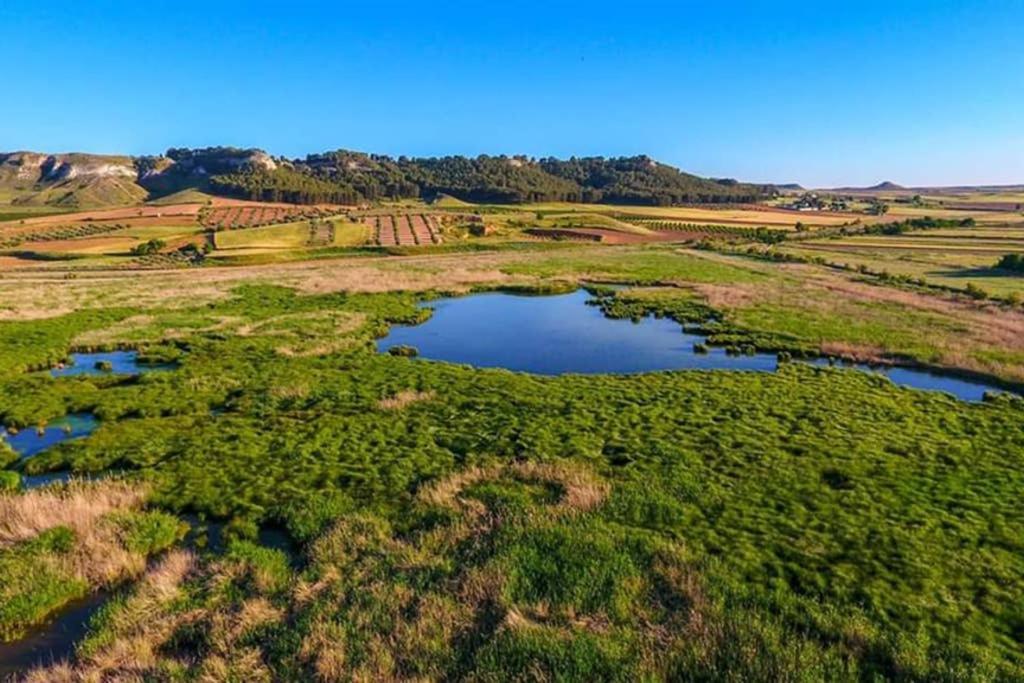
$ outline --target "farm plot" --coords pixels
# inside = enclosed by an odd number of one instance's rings
[[[348,247],[364,245],[371,240],[371,229],[364,223],[353,223],[347,220],[335,220],[333,234],[333,246]]]
[[[977,231],[977,238],[967,230],[933,231],[890,236],[866,236],[827,240],[823,239],[784,243],[780,249],[786,253],[898,275],[924,279],[931,283],[961,289],[971,285],[992,295],[1024,295],[1024,279],[996,269],[995,265],[1004,254],[1024,253],[1024,241],[1021,230],[986,228]]]
[[[679,233],[698,237],[736,238],[771,242],[782,240],[788,231],[777,227],[772,228],[764,227],[746,227],[731,225],[711,225],[687,223],[668,221],[647,221],[643,225],[658,233]]]
[[[382,216],[377,218],[377,242],[383,246],[393,246],[398,244],[395,230],[393,220],[391,216]]]
[[[411,222],[413,233],[418,244],[429,244],[435,242],[435,234],[431,229],[424,217],[420,214],[407,217]]]
[[[25,243],[33,243],[55,241],[64,241],[101,235],[125,230],[132,226],[126,222],[117,223],[84,223],[64,225],[38,226],[30,229],[14,230],[7,230],[0,232],[0,246],[14,246]]]
[[[364,217],[363,223],[370,228],[373,242],[380,246],[423,246],[441,243],[440,225],[436,217],[431,215],[423,215],[401,214],[399,215],[377,215]]]
[[[918,207],[899,204],[893,204],[886,216],[872,217],[864,222],[872,223],[927,217],[942,219],[962,220],[970,217],[979,225],[991,226],[993,225],[1024,224],[1024,214],[1018,213],[973,209],[974,210],[928,207]]]
[[[305,218],[325,217],[336,214],[335,210],[318,207],[302,207],[256,204],[258,205],[237,205],[219,206],[202,210],[200,217],[203,226],[218,229],[237,229],[259,227],[287,222]]]
[[[396,239],[399,244],[417,244],[415,236],[409,223],[408,216],[404,215],[395,216],[395,223]]]
[[[61,224],[88,222],[121,221],[128,219],[140,219],[144,218],[157,219],[176,219],[180,222],[192,222],[200,212],[201,206],[194,204],[182,204],[178,205],[143,206],[106,209],[42,216],[34,218],[27,218],[20,222],[27,226],[50,226]]]
[[[56,240],[27,243],[18,247],[18,250],[33,254],[48,255],[64,254],[69,255],[79,255],[128,254],[131,248],[139,243],[137,239],[118,234],[80,237],[76,239]]]
[[[218,250],[256,249],[276,249],[299,248],[307,246],[311,235],[309,222],[303,221],[289,224],[264,227],[256,227],[245,230],[228,230],[216,232],[214,237],[215,245]]]

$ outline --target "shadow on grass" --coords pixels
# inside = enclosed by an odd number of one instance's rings
[[[964,268],[946,271],[940,274],[946,277],[966,279],[981,278],[1015,278],[1020,280],[1024,285],[1024,273],[1020,273],[1008,270],[991,267],[982,267],[978,268]]]

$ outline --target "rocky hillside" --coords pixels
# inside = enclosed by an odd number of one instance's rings
[[[468,202],[515,203],[550,201],[667,205],[686,203],[753,202],[773,192],[773,188],[691,175],[643,156],[618,158],[535,159],[522,156],[497,156],[421,158],[393,157],[340,150],[294,159],[273,157],[262,150],[214,147],[200,149],[172,148],[163,155],[140,157],[22,152],[0,154],[0,204],[55,206],[68,209],[133,204],[189,189],[247,199],[301,203],[353,203],[388,198],[433,198],[444,195]]]
[[[84,209],[115,205],[129,205],[188,188],[205,189],[212,175],[246,171],[271,172],[277,167],[267,153],[257,150],[240,150],[232,148],[216,148],[199,151],[170,149],[165,156],[138,157],[74,153],[64,154],[48,154],[29,152],[0,153],[0,203],[30,206],[49,206],[72,209]]]
[[[16,152],[0,155],[0,196],[12,204],[33,205],[47,205],[66,208],[86,208],[116,204],[132,204],[143,200],[150,194],[137,183],[138,177],[135,162],[131,157],[78,154],[64,154],[48,155],[30,152]]]

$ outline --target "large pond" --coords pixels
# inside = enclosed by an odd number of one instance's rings
[[[779,365],[775,354],[729,356],[723,349],[711,347],[707,353],[696,353],[694,346],[705,341],[702,336],[684,333],[676,321],[651,317],[636,321],[607,318],[598,307],[586,304],[593,297],[583,289],[568,294],[549,296],[526,296],[503,293],[487,293],[428,302],[434,313],[425,323],[412,326],[393,326],[388,335],[378,341],[378,350],[384,352],[394,346],[414,346],[422,358],[548,375],[568,374],[631,373],[665,370],[732,370],[774,372]],[[882,372],[897,384],[913,388],[946,392],[968,401],[980,401],[986,392],[1000,390],[996,386],[910,368],[879,369],[856,365],[847,365],[857,370]]]
[[[68,364],[51,369],[50,374],[55,377],[86,375],[115,374],[125,374],[134,375],[157,370],[169,370],[174,368],[174,364],[151,364],[139,363],[137,351],[115,351],[111,352],[83,353],[72,353]]]

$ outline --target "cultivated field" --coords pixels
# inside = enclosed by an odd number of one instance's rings
[[[426,214],[397,214],[393,215],[371,215],[363,218],[363,223],[370,228],[373,242],[380,246],[425,246],[439,244],[443,241],[441,234],[441,228],[438,216]]]
[[[337,210],[321,207],[297,207],[293,205],[267,205],[251,203],[228,206],[218,206],[206,209],[201,212],[200,221],[206,227],[222,230],[256,227],[289,222],[301,218],[310,218],[337,212]]]
[[[925,280],[962,290],[969,284],[995,295],[1024,295],[1024,281],[1010,273],[1000,271],[994,267],[1003,255],[1024,252],[1024,227],[983,227],[968,229],[938,229],[890,236],[874,235],[822,240],[810,240],[783,245],[781,252],[826,260]]]

